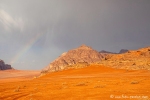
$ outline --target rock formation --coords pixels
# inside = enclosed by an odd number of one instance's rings
[[[87,65],[93,63],[97,62],[103,59],[105,55],[104,55],[100,53],[95,50],[92,49],[92,48],[85,45],[83,45],[78,48],[74,49],[62,54],[62,55],[55,60],[51,63],[45,68],[41,71],[44,73],[45,72],[51,72],[65,69],[71,67],[75,67],[72,65],[75,65],[77,67],[82,67]]]
[[[1,70],[14,69],[11,67],[11,65],[5,64],[6,63],[2,60],[0,60],[0,70]]]
[[[150,47],[146,47],[148,48],[144,48],[137,50],[132,50],[128,51],[125,53],[119,54],[115,54],[107,55],[104,60],[100,61],[99,64],[105,65],[110,67],[122,69],[130,69],[134,70],[143,69],[150,70]]]
[[[87,66],[90,64],[98,64],[110,67],[122,69],[138,70],[141,69],[150,70],[150,47],[144,48],[137,50],[126,50],[124,49],[120,51],[120,53],[103,52],[97,52],[97,51],[92,49],[92,48],[85,45],[83,45],[78,48],[74,49],[64,53],[42,70],[42,73],[49,72],[53,72],[70,68],[78,68]]]

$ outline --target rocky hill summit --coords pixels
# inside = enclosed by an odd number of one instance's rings
[[[142,48],[138,50],[130,50],[124,53],[120,54],[113,54],[105,56],[105,59],[99,62],[99,64],[100,64],[111,67],[115,68],[124,69],[137,70],[141,69],[150,70],[150,47],[145,47],[147,48]]]
[[[45,72],[52,72],[65,69],[74,67],[75,64],[76,66],[77,67],[84,67],[88,65],[89,64],[97,62],[103,59],[105,55],[102,54],[97,51],[92,49],[92,48],[85,45],[81,45],[81,46],[77,48],[64,53],[55,60],[49,64],[49,65],[42,70],[43,74]]]
[[[0,70],[1,70],[14,69],[11,67],[11,65],[5,64],[6,63],[2,60],[0,60]]]

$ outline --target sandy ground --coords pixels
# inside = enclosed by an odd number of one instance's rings
[[[18,81],[22,81],[32,79],[35,77],[39,76],[40,74],[40,70],[34,71],[36,70],[3,70],[5,71],[0,70],[0,83],[5,83],[6,81],[9,82],[14,82],[15,80]]]
[[[150,100],[150,71],[141,70],[139,71],[130,71],[118,69],[114,69],[106,67],[95,65],[89,67],[77,69],[71,69],[63,71],[58,72],[54,72],[38,78],[32,78],[37,75],[38,75],[38,72],[29,73],[28,71],[24,71],[21,73],[24,73],[21,81],[20,75],[18,76],[15,72],[11,74],[17,75],[15,77],[7,78],[1,76],[9,74],[9,71],[7,74],[4,72],[0,72],[1,79],[0,80],[0,100]]]

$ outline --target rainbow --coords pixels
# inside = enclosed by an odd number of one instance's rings
[[[29,41],[20,51],[20,52],[15,55],[10,62],[11,64],[15,63],[28,51],[34,44],[34,43],[40,39],[40,37],[44,35],[44,33],[40,33],[38,34]]]

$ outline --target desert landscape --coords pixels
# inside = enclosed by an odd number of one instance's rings
[[[150,0],[0,0],[0,100],[150,100]]]
[[[150,52],[148,47],[137,50],[130,50],[120,54],[100,53],[85,45],[79,47],[62,54],[59,58],[55,60],[48,66],[44,68],[40,71],[28,71],[11,69],[7,70],[0,71],[0,100],[58,100],[77,100],[77,99],[81,100],[85,99],[86,100],[130,100],[128,99],[135,100],[150,100],[150,71],[148,66],[144,66],[148,63],[149,64],[149,52]],[[125,56],[126,57],[121,64],[119,68],[116,64]],[[142,60],[145,58],[148,62],[137,63],[137,59]],[[113,62],[112,66],[108,66],[110,62]],[[137,64],[132,66],[131,66],[133,62]],[[77,57],[72,56],[72,51],[75,56]],[[143,54],[147,54],[143,58]],[[81,60],[81,56],[84,57]],[[127,60],[125,59],[129,59],[131,61]],[[139,67],[139,65],[142,66],[143,67]],[[127,54],[129,57],[127,58]]]

